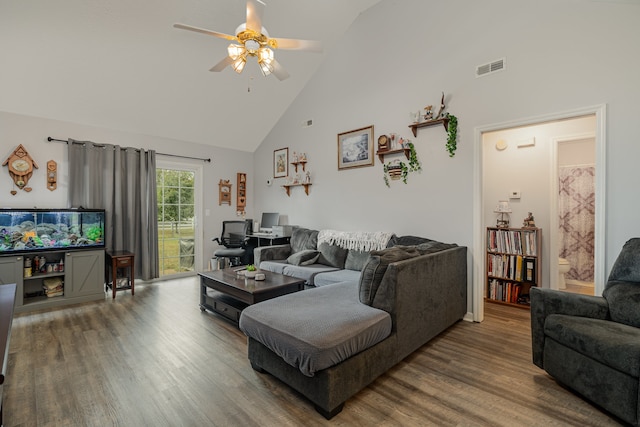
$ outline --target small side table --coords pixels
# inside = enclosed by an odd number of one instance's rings
[[[117,291],[130,289],[133,296],[134,294],[134,254],[127,251],[106,251],[105,268],[106,266],[105,277],[105,292],[111,287],[113,298],[115,298]],[[127,285],[118,286],[118,268],[127,268],[128,272],[127,277]]]

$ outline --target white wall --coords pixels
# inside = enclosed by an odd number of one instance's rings
[[[636,4],[579,0],[500,0],[429,2],[418,0],[385,0],[362,14],[255,153],[256,209],[287,213],[291,223],[314,227],[330,227],[338,229],[391,230],[399,234],[415,234],[473,247],[473,202],[474,128],[607,103],[607,164],[616,166],[607,168],[606,268],[608,272],[623,243],[632,236],[640,236],[640,223],[634,215],[640,208],[640,196],[635,188],[640,179],[640,169],[636,167],[640,146],[637,142],[637,102],[640,92],[636,74],[640,66],[640,56],[628,53],[638,51],[640,6]],[[394,181],[390,190],[383,185],[381,165],[344,171],[337,171],[336,134],[372,124],[376,134],[396,132],[408,138],[408,113],[439,102],[441,90],[447,94],[448,110],[459,118],[458,153],[450,159],[445,150],[446,133],[439,128],[422,129],[414,140],[423,168],[422,174],[410,176],[407,186]],[[273,150],[284,147],[307,152],[313,183],[309,197],[296,190],[288,198],[278,186],[267,187],[264,183],[272,173]],[[475,66],[506,56],[507,70],[476,79]],[[300,127],[305,119],[315,120],[311,128]]]
[[[251,174],[253,167],[253,157],[251,153],[218,148],[165,138],[135,134],[65,122],[32,117],[4,112],[0,112],[0,159],[2,163],[19,144],[23,145],[38,165],[40,169],[35,169],[29,184],[33,189],[30,193],[19,190],[14,197],[10,193],[13,183],[6,167],[0,168],[0,206],[11,208],[67,208],[68,172],[67,145],[63,143],[47,142],[46,138],[87,140],[145,149],[154,149],[159,153],[176,154],[186,156],[212,159],[212,163],[204,163],[203,170],[204,187],[203,208],[198,219],[203,221],[203,242],[204,246],[203,267],[207,265],[216,245],[210,239],[220,235],[222,221],[226,219],[235,219],[235,196],[231,207],[227,205],[218,206],[218,183],[220,179],[231,179],[234,184],[232,188],[235,192],[236,172],[245,172]],[[58,164],[58,186],[56,191],[46,190],[45,175],[47,160],[55,160]],[[176,161],[182,163],[189,162],[201,165],[202,161],[180,159],[158,155],[158,159]],[[247,217],[251,217],[255,209],[250,196],[247,208]],[[252,181],[248,182],[248,195],[253,194]],[[204,215],[207,209],[211,215]]]

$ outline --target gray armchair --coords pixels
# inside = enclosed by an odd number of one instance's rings
[[[577,392],[587,399],[628,423],[638,426],[640,421],[639,390],[640,368],[640,238],[633,238],[626,242],[612,269],[602,297],[580,295],[547,289],[532,288],[530,292],[531,302],[531,319],[533,362],[561,383]]]

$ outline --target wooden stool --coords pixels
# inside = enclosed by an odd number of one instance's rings
[[[113,299],[116,295],[116,291],[131,289],[131,294],[134,295],[134,254],[127,251],[106,251],[105,274],[105,293],[110,288],[112,289]],[[118,286],[118,268],[128,268],[127,281],[127,285]]]

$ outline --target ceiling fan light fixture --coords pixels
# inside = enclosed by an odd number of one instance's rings
[[[232,65],[233,69],[239,74],[242,73],[243,70],[246,64],[246,59],[243,55],[235,60],[234,61]]]
[[[246,55],[246,51],[244,46],[240,45],[230,44],[228,47],[228,52],[229,56],[232,60],[236,61],[238,58],[243,57]]]
[[[272,73],[273,69],[273,65],[271,63],[267,63],[267,62],[262,61],[260,62],[259,63],[260,69],[263,75],[263,76],[267,76]]]
[[[274,54],[272,50],[266,47],[264,47],[259,49],[258,54],[258,59],[259,63],[266,62],[264,63],[270,64],[273,62],[274,58]]]

